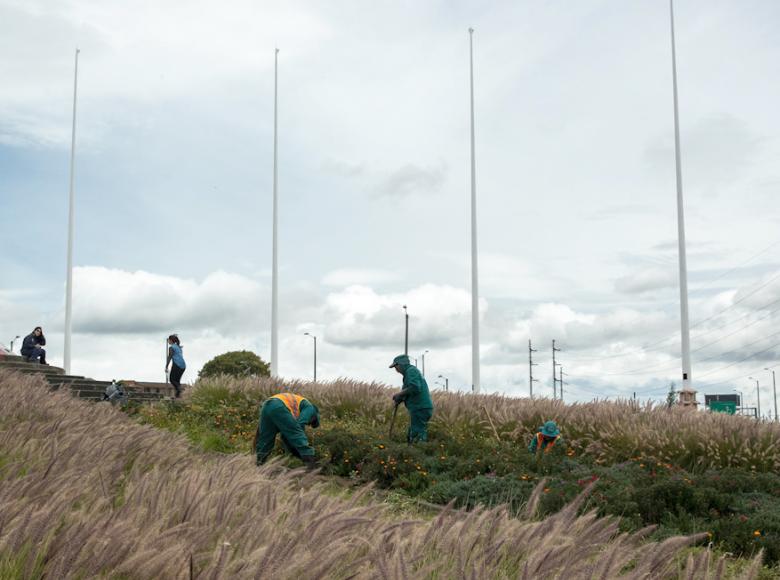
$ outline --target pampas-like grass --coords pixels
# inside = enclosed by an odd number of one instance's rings
[[[596,518],[594,514],[576,515],[588,489],[572,506],[541,520],[534,520],[532,508],[525,519],[512,518],[505,507],[464,512],[447,507],[433,521],[399,519],[363,493],[356,497],[328,495],[309,473],[284,469],[276,461],[258,468],[250,457],[200,453],[189,446],[185,438],[138,424],[118,410],[73,399],[65,393],[50,393],[42,380],[0,372],[0,558],[25,558],[22,570],[31,570],[41,561],[46,578],[107,577],[138,578],[191,578],[215,579],[386,578],[615,578],[648,579],[681,577],[722,578],[725,573],[724,561],[712,562],[709,554],[678,563],[680,552],[698,539],[694,537],[673,538],[659,544],[644,541],[645,533],[619,534],[616,518]],[[387,392],[380,386],[343,382],[331,393],[306,384],[294,389],[312,397],[341,401],[351,397],[366,397],[370,413],[385,413]],[[441,403],[447,413],[466,413],[464,400],[455,395]],[[507,424],[508,417],[498,411],[502,401],[485,398],[492,417]],[[246,389],[277,391],[272,382],[245,382]],[[760,567],[760,557],[755,559],[749,573],[754,575]]]

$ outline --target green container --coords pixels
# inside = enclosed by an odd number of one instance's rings
[[[726,413],[734,415],[736,414],[737,406],[736,402],[730,401],[711,401],[709,407],[712,412]]]

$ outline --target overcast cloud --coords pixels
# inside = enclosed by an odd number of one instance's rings
[[[77,152],[73,372],[103,378],[160,379],[165,334],[180,332],[189,364],[185,380],[193,380],[204,361],[228,349],[247,348],[269,355],[274,47],[279,47],[280,372],[289,377],[309,376],[312,333],[318,335],[319,376],[398,382],[387,362],[403,348],[403,304],[411,312],[410,355],[425,355],[428,377],[447,376],[455,389],[470,388],[470,344],[468,27],[474,28],[482,377],[484,389],[522,396],[528,392],[528,339],[537,347],[537,394],[551,394],[550,341],[557,339],[571,399],[632,394],[659,399],[680,374],[675,187],[668,5],[650,0],[457,3],[264,2],[241,0],[226,5],[208,0],[108,4],[94,0],[0,0],[0,344],[43,323],[54,363],[61,361],[73,50],[81,47]],[[777,114],[780,5],[772,0],[680,0],[675,6],[695,385],[705,392],[728,392],[778,359],[780,293],[779,118]]]

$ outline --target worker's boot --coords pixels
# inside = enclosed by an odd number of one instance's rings
[[[305,465],[308,470],[313,470],[319,467],[317,462],[314,456],[307,455],[301,457],[301,459]]]

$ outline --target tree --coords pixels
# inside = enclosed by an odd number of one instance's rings
[[[205,364],[199,373],[199,378],[205,378],[220,375],[227,375],[237,377],[264,376],[270,376],[270,366],[254,353],[249,351],[232,351],[217,356]]]
[[[677,401],[677,394],[675,390],[675,384],[673,381],[670,385],[666,400],[667,407],[671,409],[675,405]]]

